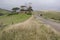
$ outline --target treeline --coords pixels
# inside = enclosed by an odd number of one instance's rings
[[[28,6],[21,6],[19,7],[21,8],[17,7],[12,8],[12,13],[8,15],[18,14],[21,13],[30,14],[31,15],[33,10],[32,7],[33,6],[26,7]]]

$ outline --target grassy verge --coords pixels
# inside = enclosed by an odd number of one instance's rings
[[[0,16],[0,23],[7,25],[18,23],[24,21],[30,17],[32,15],[22,14],[15,14],[17,15],[5,16],[7,15],[3,16]]]
[[[44,25],[39,22],[38,22],[34,19],[29,21],[25,23],[24,23],[19,26],[17,26],[13,28],[9,29],[7,27],[7,30],[2,30],[2,32],[0,32],[0,40],[60,40],[60,35],[53,31],[51,28]],[[10,28],[10,27],[9,26],[9,28]]]

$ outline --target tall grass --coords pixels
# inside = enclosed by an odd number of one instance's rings
[[[35,20],[30,20],[29,22],[24,24],[24,22],[22,25],[18,26],[17,25],[15,29],[15,27],[10,29],[6,28],[9,30],[2,30],[0,33],[0,40],[60,40],[60,35],[54,32],[51,28],[47,27],[39,22],[38,22],[34,19]],[[10,27],[9,26],[9,28],[10,28]]]

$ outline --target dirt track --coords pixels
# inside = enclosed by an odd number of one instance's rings
[[[42,23],[50,25],[51,27],[60,32],[60,23],[57,23],[47,19],[45,19],[41,17],[36,15],[35,17],[37,17],[35,18],[39,20],[43,22]]]

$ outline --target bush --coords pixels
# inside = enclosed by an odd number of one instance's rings
[[[19,14],[17,13],[13,12],[15,13],[11,13],[6,16],[9,16]]]
[[[51,19],[55,19],[53,16]]]
[[[42,14],[39,15],[42,16]]]

